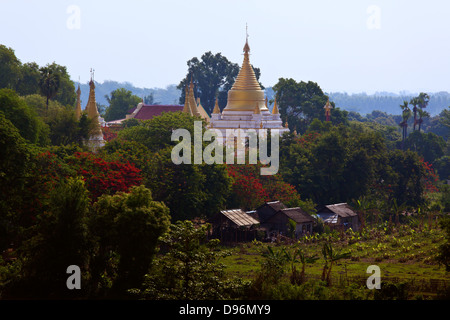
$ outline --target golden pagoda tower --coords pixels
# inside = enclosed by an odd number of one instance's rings
[[[90,89],[88,100],[85,110],[89,119],[93,120],[93,128],[90,134],[89,143],[92,149],[96,150],[99,146],[100,147],[104,145],[103,134],[101,128],[101,122],[104,122],[103,118],[101,118],[97,108],[95,94],[95,84],[93,78],[93,72],[91,68],[91,79],[89,83]]]
[[[189,104],[188,93],[189,95],[188,86],[186,86],[185,91],[185,98],[184,107],[182,111],[183,112],[190,114],[191,116],[193,115]]]
[[[195,100],[194,91],[194,86],[193,84],[192,77],[191,75],[191,80],[189,86],[189,91],[188,100],[191,111],[194,116],[196,116],[201,117],[200,113],[198,110],[197,105]]]
[[[80,86],[78,83],[78,88],[76,92],[77,94],[77,98],[75,114],[77,120],[79,120],[80,119],[82,114],[81,103],[81,98],[80,100],[81,92]]]
[[[227,139],[227,130],[233,130],[240,129],[247,130],[251,129],[260,132],[260,130],[275,129],[279,131],[280,135],[290,130],[284,127],[276,103],[271,113],[267,105],[267,99],[259,83],[256,78],[253,68],[250,63],[249,55],[250,49],[247,35],[245,44],[243,49],[244,55],[243,62],[232,88],[228,92],[228,99],[226,107],[220,112],[217,102],[212,114],[208,127],[216,130],[220,130],[224,139],[224,143],[228,144]]]
[[[250,49],[248,42],[248,36],[243,49],[244,53],[244,58],[242,66],[234,83],[228,94],[228,103],[224,110],[225,111],[253,111],[254,103],[257,102],[260,109],[264,111],[268,110],[265,104],[264,92],[261,88],[259,84],[253,69],[250,63],[249,55]]]

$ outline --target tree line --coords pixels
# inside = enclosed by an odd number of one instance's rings
[[[439,181],[449,177],[448,145],[433,134],[415,130],[403,142],[398,132],[388,126],[349,119],[349,113],[332,104],[331,121],[325,121],[323,107],[329,98],[317,83],[281,78],[274,87],[275,95],[283,121],[288,121],[290,132],[282,137],[280,144],[280,172],[273,176],[259,176],[257,166],[224,164],[175,165],[171,159],[171,151],[176,142],[171,141],[171,131],[182,127],[194,134],[194,122],[200,119],[181,112],[166,113],[147,121],[126,121],[123,129],[94,155],[84,144],[92,125],[85,115],[79,119],[74,117],[75,102],[63,89],[64,67],[55,67],[51,74],[43,68],[36,80],[42,79],[48,90],[18,85],[25,73],[22,64],[8,56],[13,65],[1,61],[0,66],[11,74],[2,78],[0,93],[0,147],[3,151],[0,157],[0,249],[4,254],[0,263],[0,292],[3,297],[77,298],[128,297],[132,291],[154,298],[153,290],[163,283],[167,285],[167,296],[174,292],[185,293],[183,284],[193,280],[191,276],[203,272],[205,282],[213,284],[221,270],[214,262],[215,256],[203,251],[198,229],[183,220],[204,221],[221,210],[235,208],[254,209],[265,201],[282,199],[288,206],[300,206],[314,212],[316,205],[343,202],[359,203],[370,202],[383,211],[385,220],[397,213],[399,205],[411,208],[441,212],[450,210],[450,190]],[[177,269],[180,245],[177,239],[194,240],[190,254],[203,256],[204,269],[192,268],[186,255],[184,269]],[[123,112],[137,101],[137,97],[124,89],[110,95],[110,108],[104,112],[111,114],[119,108]],[[80,265],[85,286],[81,292],[68,291],[65,285],[66,267],[73,264]],[[239,283],[221,282],[222,293],[240,288]],[[450,112],[444,112],[440,120],[443,126],[450,126]],[[162,278],[162,270],[172,270],[175,278]],[[201,82],[197,82],[197,94],[201,94]],[[213,292],[208,297],[219,297],[219,292]],[[191,292],[201,296],[203,289]],[[193,71],[189,70],[186,81]],[[440,197],[430,198],[435,193]]]

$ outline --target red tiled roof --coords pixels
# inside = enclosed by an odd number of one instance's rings
[[[151,119],[156,116],[158,116],[164,112],[175,112],[184,110],[182,105],[148,105],[144,104],[135,116],[134,118],[136,119],[143,120],[147,120]]]

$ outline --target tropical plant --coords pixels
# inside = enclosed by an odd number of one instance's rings
[[[347,259],[351,257],[351,253],[350,252],[346,252],[342,253],[334,251],[332,246],[330,242],[325,242],[322,248],[322,254],[324,258],[325,262],[324,267],[322,273],[322,281],[326,281],[328,286],[331,286],[331,274],[332,268],[336,261],[343,259]]]
[[[294,248],[293,252],[291,253],[285,249],[283,249],[287,260],[290,264],[291,272],[290,280],[291,284],[299,285],[305,282],[305,270],[306,264],[310,263],[314,263],[314,262],[319,259],[316,254],[310,257],[306,256],[301,248]],[[295,264],[300,262],[302,264],[302,268],[299,274]]]
[[[47,109],[48,111],[49,99],[55,97],[58,92],[60,85],[60,79],[59,75],[54,72],[51,68],[47,66],[48,67],[42,67],[40,70],[41,75],[39,81],[39,85],[41,92],[46,98],[46,103]]]

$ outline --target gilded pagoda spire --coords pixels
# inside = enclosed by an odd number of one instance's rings
[[[191,109],[189,105],[189,101],[188,96],[189,94],[188,87],[186,84],[185,93],[185,100],[184,105],[183,112],[190,114],[191,116],[193,115]]]
[[[77,94],[77,98],[75,114],[77,120],[79,120],[81,117],[82,112],[81,105],[81,98],[80,100],[81,92],[80,86],[78,83],[78,88],[76,92]]]
[[[91,69],[91,79],[89,83],[90,89],[88,100],[87,104],[85,108],[85,112],[87,113],[88,118],[92,119],[93,120],[95,124],[95,128],[93,134],[97,134],[101,133],[101,131],[99,119],[100,115],[98,111],[96,103],[95,90],[95,84],[93,80],[93,73]]]
[[[199,111],[198,110],[197,105],[195,100],[194,91],[194,87],[192,77],[191,75],[191,80],[189,86],[189,91],[188,100],[191,111],[194,116],[201,116]]]
[[[265,105],[264,91],[261,88],[257,79],[249,58],[250,47],[248,43],[248,35],[243,49],[244,53],[244,59],[242,65],[234,83],[228,94],[228,102],[225,111],[253,111],[256,102],[261,110],[262,111],[269,111]]]
[[[218,103],[218,98],[216,98],[215,103],[214,109],[213,110],[213,114],[220,114],[220,109]]]
[[[275,96],[274,102],[274,106],[272,110],[272,114],[279,114],[279,111],[277,105],[276,97]]]

